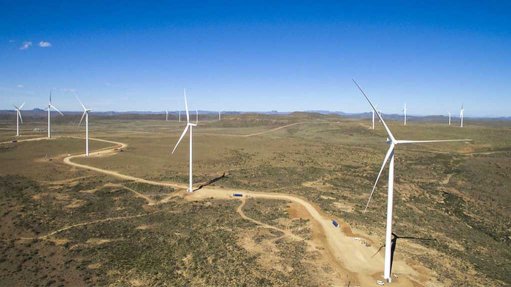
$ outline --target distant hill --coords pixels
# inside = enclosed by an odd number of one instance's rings
[[[317,118],[325,115],[336,116],[341,116],[346,118],[359,119],[372,117],[372,113],[368,112],[360,113],[348,113],[340,111],[316,110],[312,110],[288,112],[279,112],[275,111],[252,111],[248,112],[234,111],[222,111],[222,115],[236,115],[251,114],[274,115],[287,115],[304,116],[312,118]],[[96,112],[92,111],[91,115],[103,117],[138,118],[147,118],[147,119],[160,117],[165,114],[165,111],[110,111]],[[413,120],[430,122],[447,121],[448,116],[443,115],[432,115],[422,116],[408,115],[408,120],[415,121]],[[37,108],[30,110],[22,110],[23,117],[27,117],[40,118],[47,117],[47,113],[46,109]],[[466,119],[484,121],[511,121],[511,117],[465,117]],[[398,121],[403,119],[403,116],[399,114],[389,114],[383,113],[383,118]],[[4,119],[13,116],[15,112],[14,110],[0,110],[0,119]],[[198,113],[203,116],[218,116],[218,111],[199,110]],[[67,116],[79,116],[83,113],[80,111],[61,111]],[[170,117],[176,117],[179,111],[169,111]],[[454,123],[459,117],[453,116]],[[191,116],[195,114],[195,111],[190,111]],[[181,111],[182,117],[185,111]]]

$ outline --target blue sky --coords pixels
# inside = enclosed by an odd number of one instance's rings
[[[25,101],[28,109],[45,106],[50,88],[54,88],[54,104],[63,110],[76,110],[80,108],[71,91],[76,91],[84,102],[96,111],[119,110],[175,110],[183,108],[182,89],[187,88],[190,104],[193,109],[257,111],[332,110],[350,112],[368,111],[369,107],[350,80],[355,78],[384,113],[399,113],[406,101],[410,115],[458,113],[460,105],[464,103],[466,116],[511,116],[511,2],[433,1],[401,1],[385,3],[378,1],[219,1],[205,3],[192,1],[139,1],[0,1],[0,110]]]

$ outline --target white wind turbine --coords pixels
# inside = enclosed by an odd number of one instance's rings
[[[86,138],[86,156],[89,156],[89,137],[88,120],[88,116],[91,109],[87,109],[77,96],[76,97],[83,109],[83,113],[81,119],[79,123],[80,126],[82,122],[84,117],[85,117]]]
[[[181,122],[181,111],[178,111],[178,121]]]
[[[18,136],[20,135],[19,130],[19,126],[20,120],[22,124],[23,122],[23,120],[21,114],[21,110],[23,107],[25,103],[23,103],[18,107],[14,105],[15,111],[16,109],[16,121],[17,127],[16,132],[16,136]]]
[[[47,138],[51,138],[51,110],[52,108],[63,116],[63,113],[58,110],[52,103],[52,97],[51,99],[52,93],[51,89],[50,92],[48,107],[47,110],[48,116]]]
[[[386,226],[385,254],[384,265],[384,279],[391,283],[391,275],[392,259],[391,255],[392,237],[392,223],[393,201],[394,170],[394,149],[399,144],[429,143],[470,141],[469,139],[455,140],[421,140],[417,141],[413,140],[396,140],[395,138],[379,113],[377,111],[377,114],[381,121],[387,133],[388,137],[387,141],[390,146],[387,152],[380,170],[377,177],[364,211],[364,213],[367,209],[377,185],[378,181],[387,162],[390,160],[389,166],[388,185],[387,213]],[[355,80],[352,80],[355,84],[374,110],[376,111],[376,109],[364,92]]]
[[[188,128],[190,132],[189,145],[189,185],[188,192],[193,192],[192,181],[193,177],[192,172],[192,153],[193,149],[192,147],[193,131],[193,127],[198,125],[195,123],[191,123],[190,121],[188,108],[186,94],[186,90],[184,90],[184,94],[185,108],[186,114],[187,124],[184,130],[174,148],[172,152],[172,154],[174,153],[180,142],[183,138],[188,130]]]
[[[221,111],[219,111],[218,114],[218,120],[221,121]]]
[[[462,104],[460,112],[460,127],[463,128],[464,120],[464,108],[463,104]]]
[[[168,121],[168,110],[165,110],[166,116],[166,121]]]
[[[405,102],[403,110],[404,118],[404,124],[406,127],[407,123],[407,106]]]
[[[449,112],[448,115],[448,123],[450,127],[451,124],[451,112]]]

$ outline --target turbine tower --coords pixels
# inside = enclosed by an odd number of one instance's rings
[[[463,104],[462,104],[460,112],[460,127],[463,128],[464,120],[464,108]]]
[[[451,124],[451,112],[449,112],[448,115],[448,123],[450,127]]]
[[[188,128],[190,132],[189,135],[190,135],[189,142],[189,185],[188,192],[193,192],[193,186],[192,188],[193,180],[192,182],[193,177],[192,172],[192,160],[193,156],[192,152],[193,150],[192,146],[193,138],[193,127],[197,126],[197,124],[195,123],[191,123],[190,120],[187,102],[186,94],[186,90],[184,90],[184,94],[185,108],[186,114],[187,124],[184,130],[176,144],[172,152],[172,154],[174,153],[180,142],[183,138],[188,130]]]
[[[168,110],[165,110],[166,117],[166,121],[168,121]]]
[[[218,120],[221,121],[221,111],[219,111],[218,114]]]
[[[374,131],[375,127],[375,112],[376,111],[372,110],[372,128]]]
[[[178,111],[178,121],[181,122],[181,113],[182,112]]]
[[[404,124],[406,127],[407,123],[407,106],[405,102],[403,110],[404,118]]]
[[[364,213],[367,209],[379,179],[386,164],[390,160],[389,166],[388,185],[387,214],[386,225],[384,271],[384,279],[391,283],[392,252],[391,254],[392,240],[392,224],[393,202],[394,169],[394,150],[397,145],[402,144],[429,143],[470,141],[469,139],[455,140],[398,140],[395,138],[379,113],[377,113],[387,133],[388,137],[387,141],[390,146],[386,154],[382,165],[372,190],[364,211]],[[355,80],[353,81],[375,112],[376,109],[364,92]]]
[[[89,156],[89,137],[88,120],[88,116],[91,109],[87,109],[83,104],[78,97],[76,97],[83,109],[83,113],[81,119],[79,123],[80,126],[82,122],[84,117],[85,117],[86,138],[86,153],[85,151],[86,156]]]
[[[47,137],[50,138],[51,138],[51,110],[52,108],[59,113],[60,113],[61,116],[63,116],[63,113],[58,110],[52,103],[52,92],[50,89],[50,93],[48,106],[47,108],[48,120]]]
[[[16,135],[17,137],[20,136],[19,130],[19,126],[20,120],[22,124],[23,122],[23,120],[21,114],[21,110],[23,107],[25,103],[23,103],[18,107],[14,105],[14,107],[16,111]]]

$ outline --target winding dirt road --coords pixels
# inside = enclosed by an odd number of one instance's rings
[[[186,185],[177,183],[169,182],[162,182],[149,180],[119,173],[115,171],[107,170],[91,166],[72,162],[72,159],[78,158],[82,158],[86,157],[85,154],[66,156],[63,160],[64,163],[75,167],[89,170],[104,174],[118,178],[131,181],[153,185],[163,186],[175,188],[180,189],[186,188]],[[101,139],[94,138],[90,138],[90,140],[99,141],[114,144],[114,147],[109,147],[105,148],[89,153],[89,157],[95,157],[113,155],[117,153],[121,149],[126,149],[128,145],[124,143]]]

